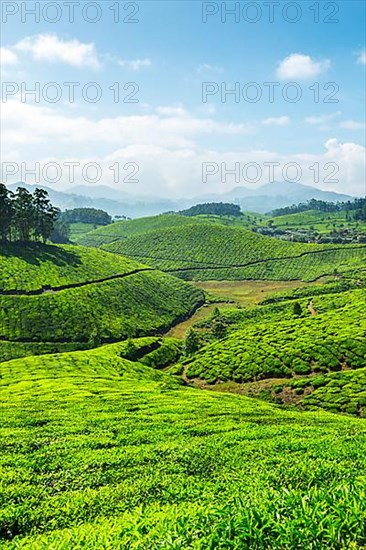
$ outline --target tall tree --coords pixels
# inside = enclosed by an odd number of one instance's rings
[[[35,212],[32,194],[26,189],[21,187],[17,189],[14,202],[14,215],[13,219],[15,232],[19,240],[24,241],[30,241],[32,230],[34,228]]]
[[[186,335],[183,348],[184,350],[184,354],[187,356],[193,355],[200,347],[200,340],[199,336],[196,331],[191,328],[190,328]]]
[[[4,241],[8,239],[13,218],[14,212],[12,201],[12,193],[7,189],[5,185],[0,183],[0,240]]]
[[[45,190],[37,188],[36,189],[33,196],[34,218],[34,235],[36,239],[41,238],[44,244],[46,243],[47,239],[51,234],[60,211],[52,205]]]

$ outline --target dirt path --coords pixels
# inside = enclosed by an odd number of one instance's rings
[[[316,316],[318,315],[318,311],[314,308],[313,300],[310,300],[310,301],[307,306],[308,311],[310,312],[312,316]]]

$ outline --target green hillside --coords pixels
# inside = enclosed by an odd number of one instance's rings
[[[253,213],[245,213],[239,217],[235,216],[209,215],[186,216],[178,214],[165,214],[118,222],[102,227],[79,236],[73,235],[75,242],[85,246],[93,246],[97,247],[122,240],[133,236],[145,234],[146,232],[166,229],[176,227],[182,227],[188,225],[207,223],[228,226],[236,226],[244,228],[249,228],[260,219],[260,215]]]
[[[307,409],[322,408],[334,413],[345,413],[363,417],[366,417],[366,368],[361,368],[357,370],[347,370],[340,372],[324,374],[316,376],[305,376],[292,380],[283,380],[267,385],[265,398],[276,403],[288,405],[289,403],[294,404],[302,409]],[[251,387],[249,393],[255,396],[256,392]]]
[[[356,245],[352,246],[316,245],[286,242],[260,235],[244,229],[204,223],[194,224],[151,231],[105,245],[103,249],[130,257],[162,270],[170,272],[182,278],[196,280],[223,279],[256,279],[289,280],[293,279],[312,280],[324,275],[333,273],[335,269],[342,270],[352,259],[366,259],[366,246]]]
[[[2,481],[1,490],[0,536],[2,548],[56,549],[101,548],[158,549],[163,547],[195,549],[218,548],[289,550],[296,548],[362,548],[366,543],[365,529],[366,513],[365,480],[362,474],[366,467],[365,425],[362,420],[321,412],[285,411],[263,402],[235,395],[208,392],[182,387],[171,376],[121,357],[125,352],[125,344],[115,344],[88,351],[29,358],[0,364],[0,397],[2,417],[0,468]],[[137,349],[147,343],[136,341]]]
[[[344,210],[334,211],[306,210],[306,211],[276,215],[276,213],[272,216],[268,214],[259,222],[263,227],[256,226],[258,231],[272,236],[276,236],[283,239],[301,242],[329,243],[328,242],[347,244],[350,243],[366,243],[366,221],[362,218],[361,210]]]
[[[300,317],[293,314],[293,303],[289,302],[264,306],[241,312],[233,312],[234,318],[232,327],[228,336],[205,346],[195,354],[186,367],[186,375],[190,378],[200,377],[211,383],[230,380],[241,383],[268,378],[281,378],[320,372],[325,372],[366,367],[366,318],[365,314],[366,292],[362,289],[333,295],[324,295],[312,300],[313,316],[307,309],[308,298],[299,302],[304,314]]]
[[[80,223],[70,223],[69,225],[70,229],[69,240],[76,243],[82,239],[86,234],[101,227],[106,227],[104,226],[100,226],[95,224],[79,222]]]
[[[1,281],[0,293],[7,291],[35,291],[48,287],[53,288],[92,281],[128,273],[139,267],[135,262],[128,259],[89,248],[66,245],[59,246],[43,245],[39,243],[20,244],[0,244],[0,265]]]
[[[162,215],[139,218],[132,220],[127,220],[116,222],[107,226],[101,227],[82,236],[75,240],[80,244],[87,246],[93,246],[97,247],[106,244],[110,243],[153,230],[159,230],[171,227],[179,226],[190,225],[196,222],[200,222],[199,218],[189,218],[185,216],[177,214],[162,214]]]
[[[316,210],[309,210],[307,211],[284,215],[276,216],[271,218],[276,226],[281,227],[300,227],[304,229],[308,229],[312,227],[322,233],[330,232],[333,229],[358,227],[366,229],[366,224],[364,221],[355,219],[355,211],[349,210],[343,210],[331,212],[327,212]]]
[[[0,358],[4,360],[34,353],[81,349],[97,345],[101,342],[112,342],[132,336],[139,336],[164,331],[179,320],[190,315],[204,300],[202,291],[175,278],[119,256],[98,250],[76,247],[40,247],[31,245],[15,248],[3,247],[0,262],[2,287],[0,291]]]

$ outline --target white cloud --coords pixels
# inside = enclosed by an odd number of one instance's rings
[[[339,126],[343,129],[354,130],[360,130],[365,129],[365,125],[366,126],[364,122],[362,122],[351,120],[348,120],[341,122]]]
[[[277,68],[276,74],[278,78],[286,80],[287,79],[309,79],[318,76],[329,68],[331,64],[330,60],[326,59],[318,61],[313,60],[310,56],[297,53],[295,53],[290,55],[280,62]]]
[[[326,115],[314,116],[307,117],[303,120],[308,124],[315,125],[323,125],[328,123],[332,121],[336,118],[340,116],[342,114],[341,111],[337,111],[337,112]]]
[[[211,140],[215,135],[221,144],[228,142],[227,136],[238,136],[241,140],[248,132],[247,126],[240,124],[221,123],[209,118],[200,118],[180,107],[161,107],[160,112],[147,115],[122,116],[94,119],[58,111],[56,107],[25,104],[15,99],[7,102],[3,107],[4,120],[2,136],[3,140],[3,162],[25,162],[32,168],[37,160],[42,165],[50,161],[58,161],[61,165],[66,161],[78,162],[83,166],[88,162],[97,162],[102,166],[103,177],[100,183],[114,186],[112,164],[118,161],[123,168],[126,162],[136,162],[140,165],[139,184],[124,185],[126,191],[143,195],[170,196],[190,196],[208,193],[224,192],[238,185],[230,175],[225,183],[219,173],[202,184],[202,162],[225,163],[230,170],[238,163],[242,164],[257,162],[262,168],[262,177],[256,184],[241,180],[238,184],[254,188],[269,181],[269,175],[264,163],[273,162],[281,163],[274,173],[276,181],[284,180],[282,170],[287,163],[296,162],[302,167],[301,183],[314,185],[314,173],[311,168],[317,161],[321,167],[321,180],[316,186],[350,194],[362,195],[364,191],[365,148],[355,143],[340,143],[335,137],[327,141],[324,150],[314,154],[303,153],[286,155],[275,151],[247,149],[233,146],[214,147]],[[340,168],[335,177],[339,182],[329,183],[323,181],[329,174],[329,170],[322,170],[325,164],[334,161]],[[58,184],[46,183],[60,189],[71,186],[67,171],[63,169],[63,178]],[[75,182],[82,182],[81,169],[77,168]],[[205,142],[206,137],[210,144],[209,148]],[[181,108],[185,116],[179,116]]]
[[[14,99],[7,102],[3,107],[3,134],[4,142],[11,143],[55,143],[59,141],[66,144],[77,143],[88,146],[92,144],[107,144],[120,147],[134,143],[153,144],[168,147],[186,147],[192,145],[192,139],[205,135],[245,135],[249,133],[248,127],[243,124],[217,122],[210,118],[200,118],[191,114],[180,107],[160,107],[157,114],[122,116],[111,118],[102,118],[95,120],[81,116],[73,117],[71,113],[63,114],[52,108],[30,104],[26,104]]]
[[[216,113],[216,107],[213,105],[208,104],[204,104],[198,108],[197,111],[202,114],[206,116],[208,115],[212,115]]]
[[[18,63],[18,59],[16,54],[9,49],[7,48],[1,47],[0,50],[0,59],[1,65],[2,67],[15,65]]]
[[[17,50],[30,53],[36,61],[62,62],[77,67],[88,67],[94,69],[99,69],[100,63],[94,43],[82,43],[76,39],[68,40],[61,39],[55,34],[49,33],[45,33],[27,37],[17,43],[15,47]]]
[[[185,117],[189,115],[188,111],[183,108],[183,107],[179,105],[177,106],[165,106],[157,107],[156,111],[159,115],[173,117]]]
[[[360,53],[358,58],[357,61],[358,64],[362,64],[365,65],[366,63],[366,50],[364,50],[364,51]]]
[[[290,122],[290,118],[287,116],[282,116],[280,117],[275,117],[269,118],[262,120],[262,124],[265,125],[285,126],[289,124]]]
[[[203,63],[205,64],[202,64],[197,67],[197,73],[210,72],[222,74],[223,70],[221,67],[213,65],[207,63]]]
[[[146,59],[125,60],[118,60],[118,64],[122,67],[130,69],[137,71],[141,69],[141,68],[148,67],[152,66],[152,61],[148,58],[144,58]]]

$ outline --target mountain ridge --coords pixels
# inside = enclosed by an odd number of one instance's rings
[[[41,187],[47,191],[53,203],[62,210],[77,208],[96,208],[105,210],[113,216],[122,215],[133,217],[140,217],[159,214],[169,211],[177,211],[194,205],[201,202],[233,202],[240,205],[243,210],[265,213],[275,209],[307,201],[313,198],[330,202],[353,200],[354,196],[324,190],[298,183],[286,182],[271,182],[254,189],[238,186],[227,192],[220,194],[200,195],[190,198],[170,199],[162,197],[140,197],[131,195],[126,192],[103,185],[91,187],[84,185],[75,186],[64,191],[59,191],[47,186],[17,182],[6,186],[13,192],[17,187],[21,186],[33,192],[36,187]]]

